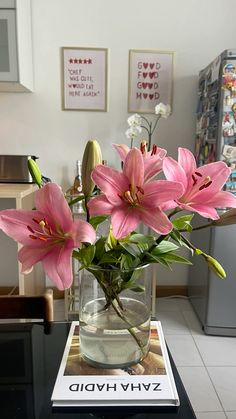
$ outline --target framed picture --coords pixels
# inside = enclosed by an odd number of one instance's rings
[[[155,106],[161,102],[172,107],[173,73],[173,61],[174,53],[173,51],[169,52],[152,50],[129,50],[129,81],[128,104],[128,112],[133,113],[155,113]]]
[[[62,47],[62,65],[63,83],[62,108],[65,110],[92,111],[107,111],[107,70],[108,50],[103,48],[64,47]]]

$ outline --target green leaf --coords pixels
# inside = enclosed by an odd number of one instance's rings
[[[156,246],[151,252],[151,254],[156,256],[173,251],[177,250],[180,247],[173,243],[165,240],[164,240]]]
[[[177,255],[173,253],[166,253],[166,254],[162,256],[165,260],[166,261],[170,262],[174,262],[184,264],[192,265],[192,263],[187,259],[181,256]]]
[[[121,255],[120,264],[120,268],[123,269],[129,269],[133,267],[133,257],[129,254],[123,254]]]
[[[95,257],[99,260],[101,260],[102,257],[105,252],[105,246],[106,238],[104,237],[102,237],[98,239],[96,243]]]
[[[177,242],[181,244],[181,235],[178,230],[174,229],[169,233],[169,235],[170,237]]]
[[[71,207],[72,206],[78,202],[83,200],[84,199],[84,195],[81,195],[77,197],[68,201],[67,201],[69,206]]]
[[[90,265],[94,257],[95,253],[95,246],[93,245],[89,245],[89,246],[81,248],[78,253],[78,258],[81,263],[84,266],[82,267],[86,267]]]
[[[136,257],[140,255],[140,251],[138,251],[137,246],[125,242],[119,241],[119,245],[123,248],[131,255],[135,257]]]
[[[145,287],[141,285],[138,286],[129,288],[131,289],[131,290],[135,292],[139,292],[140,293],[145,291]]]
[[[109,235],[108,233],[107,243],[109,247],[110,249],[111,247],[111,249],[116,247],[117,245],[117,240],[113,234],[112,229],[110,226]]]
[[[113,255],[115,254],[110,253],[106,252],[108,253],[104,253],[99,262],[99,265],[106,264],[110,264],[117,263],[118,261],[118,259]]]
[[[189,215],[185,215],[180,217],[173,220],[172,219],[172,223],[177,230],[185,230],[183,231],[191,232],[192,230],[191,221],[194,215],[195,214],[191,214]]]
[[[89,222],[93,227],[96,231],[96,229],[98,226],[100,224],[105,221],[108,217],[106,216],[93,216],[95,217],[91,217],[89,221]]]
[[[162,256],[158,256],[152,255],[153,254],[147,252],[145,255],[145,262],[147,261],[149,263],[159,263],[164,266],[170,268],[170,265],[165,259],[164,260]]]
[[[122,273],[121,276],[123,280],[122,285],[121,283],[121,288],[124,289],[130,288],[134,286],[136,282],[140,277],[143,271],[143,269],[136,269],[138,270],[131,271],[127,273]]]
[[[155,244],[155,240],[153,236],[151,236],[140,234],[132,234],[129,239],[130,242],[138,244],[147,244],[149,247]]]

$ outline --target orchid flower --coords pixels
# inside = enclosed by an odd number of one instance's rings
[[[128,124],[130,127],[137,126],[141,126],[142,121],[142,117],[138,114],[137,113],[132,115],[127,119]]]
[[[158,147],[154,144],[151,151],[147,152],[146,141],[142,141],[140,146],[140,150],[142,154],[144,163],[144,181],[147,182],[155,176],[162,171],[163,160],[166,155],[166,150]],[[123,163],[130,150],[128,146],[124,144],[112,144],[118,153]]]
[[[204,165],[198,168],[197,169],[195,159],[192,153],[188,149],[182,148],[178,148],[178,162],[170,157],[165,157],[163,164],[163,171],[167,179],[171,181],[174,180],[183,184],[184,192],[181,197],[176,200],[180,208],[199,213],[201,216],[215,220],[220,218],[215,208],[230,207],[236,208],[236,198],[232,193],[221,191],[231,172],[230,170],[224,162],[220,161]]]
[[[120,239],[133,231],[138,225],[141,222],[150,227],[156,232],[160,234],[168,234],[172,229],[172,224],[164,212],[158,207],[168,199],[177,199],[183,194],[183,188],[181,184],[177,182],[171,182],[164,180],[158,180],[145,182],[144,160],[141,151],[136,148],[132,148],[128,153],[124,161],[123,172],[119,172],[111,168],[99,164],[92,172],[92,178],[104,194],[91,199],[89,203],[89,210],[91,215],[97,215],[106,214],[111,215],[111,222],[114,235],[116,239]]]
[[[26,273],[32,270],[33,265],[42,260],[44,270],[48,276],[60,290],[65,289],[70,287],[72,283],[72,253],[74,248],[80,246],[82,242],[88,243],[92,243],[96,240],[96,235],[92,226],[85,221],[78,220],[74,221],[69,207],[61,189],[57,184],[51,183],[47,183],[44,187],[38,190],[35,197],[36,210],[9,209],[0,212],[0,228],[8,235],[23,245],[18,254],[18,258],[22,265],[22,272]]]
[[[156,115],[160,115],[160,117],[168,118],[169,117],[171,113],[171,109],[170,105],[166,105],[162,103],[160,103],[155,106],[155,113]]]
[[[131,149],[133,146],[133,140],[142,132],[142,128],[138,125],[132,125],[134,126],[129,126],[131,127],[127,129],[125,133],[126,137],[130,140],[131,144]]]

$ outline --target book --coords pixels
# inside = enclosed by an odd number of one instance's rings
[[[86,406],[94,407],[105,406],[179,406],[179,399],[163,334],[161,323],[157,321],[151,323],[150,349],[148,355],[139,363],[123,369],[109,369],[93,367],[84,361],[80,353],[79,330],[79,322],[73,321],[70,330],[51,398],[54,407],[77,406],[85,407]]]

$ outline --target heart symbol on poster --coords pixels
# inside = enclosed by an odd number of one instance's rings
[[[148,65],[148,63],[143,63],[144,68],[147,69]]]
[[[153,83],[146,83],[148,84],[148,88],[151,89],[152,89],[153,85]]]
[[[144,71],[143,76],[145,78],[146,78],[148,74],[149,73],[145,73]]]
[[[78,86],[75,84],[73,84],[73,88],[76,88]]]
[[[155,72],[149,72],[149,76],[152,80],[153,76],[154,78]]]
[[[148,95],[147,93],[143,93],[144,100],[145,99],[147,99]]]
[[[144,83],[143,81],[142,85],[143,89],[146,89],[148,84],[149,83]]]
[[[154,67],[154,63],[150,63],[149,65],[152,70]]]
[[[152,100],[154,96],[153,94],[149,94],[149,99]]]

